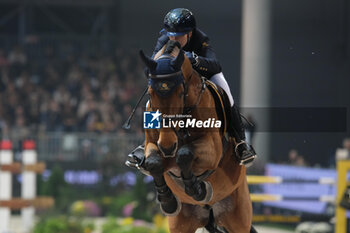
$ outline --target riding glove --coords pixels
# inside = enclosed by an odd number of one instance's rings
[[[192,65],[195,67],[197,66],[199,62],[198,57],[198,55],[193,52],[190,52],[186,51],[185,53],[187,57],[188,57]]]

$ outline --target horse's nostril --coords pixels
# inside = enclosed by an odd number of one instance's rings
[[[171,147],[165,148],[160,145],[158,145],[159,148],[161,152],[162,152],[165,157],[170,156],[174,156],[175,152],[175,151],[177,148],[177,143],[178,142],[174,143]]]

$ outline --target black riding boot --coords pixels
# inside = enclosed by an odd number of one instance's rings
[[[236,155],[237,155],[240,162],[240,165],[244,165],[247,167],[251,166],[254,160],[257,156],[255,151],[253,147],[247,143],[245,141],[245,133],[244,126],[242,122],[241,116],[237,107],[234,105],[231,109],[231,128],[229,131],[230,136],[234,137],[236,142],[235,149]]]

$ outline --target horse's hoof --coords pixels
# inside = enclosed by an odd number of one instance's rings
[[[161,203],[163,202],[160,203],[160,208],[162,213],[167,216],[177,216],[181,210],[182,206],[182,205],[178,198],[174,195],[172,196],[175,198],[175,202],[165,203],[166,202]]]
[[[213,191],[212,186],[209,182],[203,181],[202,182],[204,183],[205,187],[206,193],[205,197],[201,200],[197,200],[201,203],[206,204],[211,201],[211,200],[213,196]]]
[[[151,176],[150,172],[146,170],[141,166],[139,166],[139,164],[133,160],[131,159],[133,158],[128,158],[128,159],[125,163],[125,165],[131,168],[133,168],[137,169],[142,173],[145,175],[150,176]]]
[[[205,203],[209,202],[212,199],[213,193],[212,187],[210,183],[205,181],[199,181],[201,182],[196,182],[196,183],[189,187],[188,188],[189,185],[185,187],[185,193],[190,196],[195,200],[201,203],[207,204]]]

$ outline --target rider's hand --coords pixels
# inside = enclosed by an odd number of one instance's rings
[[[198,65],[198,57],[194,52],[190,52],[186,51],[185,53],[186,55],[189,59],[192,65],[194,66]]]

